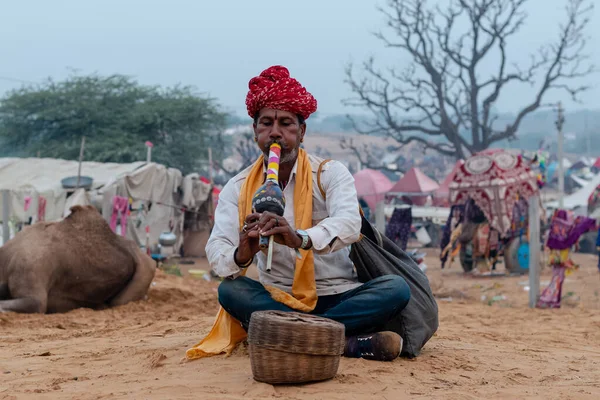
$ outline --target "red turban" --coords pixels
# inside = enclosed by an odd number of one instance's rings
[[[271,108],[290,112],[300,115],[305,119],[317,110],[317,100],[295,79],[290,77],[288,69],[282,66],[272,66],[265,70],[257,77],[252,78],[249,82],[249,91],[246,98],[246,104],[248,113],[251,118],[254,118],[257,112],[263,108]]]

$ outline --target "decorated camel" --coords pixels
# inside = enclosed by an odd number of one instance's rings
[[[0,248],[0,312],[41,313],[65,312],[80,307],[99,309],[121,305],[144,298],[155,275],[155,265],[152,259],[141,251],[133,242],[115,234],[94,206],[73,206],[70,215],[60,222],[40,222],[26,228]]]

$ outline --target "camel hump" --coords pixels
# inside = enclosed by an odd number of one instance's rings
[[[94,206],[90,205],[75,205],[69,208],[72,215],[73,214],[84,212],[92,212],[99,213],[97,209]]]

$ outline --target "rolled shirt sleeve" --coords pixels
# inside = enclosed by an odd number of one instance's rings
[[[230,180],[224,187],[219,195],[219,199],[217,207],[215,211],[215,222],[209,239],[206,246],[206,253],[208,261],[215,273],[221,277],[234,277],[240,274],[240,269],[234,261],[234,254],[235,250],[239,244],[239,225],[238,202],[239,193],[234,181]]]

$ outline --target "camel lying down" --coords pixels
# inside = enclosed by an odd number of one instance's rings
[[[0,248],[0,312],[41,313],[51,313],[64,312],[81,307],[97,309],[121,305],[144,298],[155,275],[155,263],[132,242],[112,232],[108,224],[93,206],[73,206],[69,216],[60,222],[40,222],[26,228]]]

